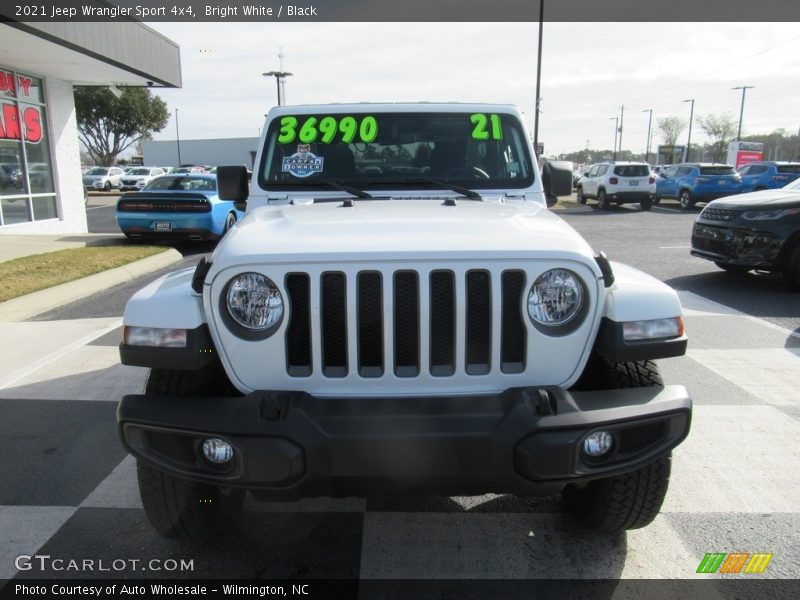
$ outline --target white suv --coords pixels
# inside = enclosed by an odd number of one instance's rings
[[[599,208],[603,210],[609,209],[612,202],[618,205],[626,203],[639,203],[642,210],[647,210],[651,208],[656,190],[656,180],[647,163],[641,162],[617,162],[611,161],[593,165],[577,184],[577,201],[584,205],[589,197],[597,200]]]
[[[156,167],[137,167],[129,170],[125,175],[120,178],[120,188],[123,190],[141,190],[155,177],[165,174],[163,169]]]

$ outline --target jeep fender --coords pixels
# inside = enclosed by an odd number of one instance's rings
[[[203,309],[202,296],[194,292],[191,286],[194,267],[190,267],[166,275],[154,281],[136,293],[128,302],[124,311],[123,324],[142,327],[186,329],[195,329],[203,325],[206,321]]]
[[[611,262],[615,280],[611,288],[607,289],[603,316],[614,322],[636,321],[668,318],[682,316],[682,308],[677,293],[667,285],[651,276],[635,268],[616,262]]]

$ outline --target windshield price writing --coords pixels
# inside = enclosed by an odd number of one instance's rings
[[[365,116],[359,121],[351,116],[345,116],[340,119],[330,116],[319,118],[313,116],[306,118],[302,125],[296,116],[283,116],[280,121],[280,130],[277,142],[283,144],[291,143],[296,140],[308,144],[319,141],[325,144],[331,144],[339,135],[341,141],[348,144],[354,142],[370,143],[376,140],[378,132],[378,124],[374,116]]]
[[[470,121],[474,126],[471,137],[477,140],[486,140],[490,139],[490,132],[493,140],[503,140],[502,127],[499,115],[495,114],[488,115],[479,113],[470,115]],[[487,128],[488,123],[491,128],[491,133]]]

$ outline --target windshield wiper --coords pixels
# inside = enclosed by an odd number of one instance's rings
[[[385,184],[418,185],[423,185],[439,187],[451,190],[463,195],[467,198],[475,200],[481,200],[481,195],[474,191],[465,187],[436,179],[430,178],[406,178],[402,179],[384,179],[376,180],[376,183]]]
[[[340,183],[332,180],[320,179],[309,180],[309,185],[321,185],[330,187],[350,194],[358,198],[367,199],[374,198],[373,196],[366,192],[357,188]]]

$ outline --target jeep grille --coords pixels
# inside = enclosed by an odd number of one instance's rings
[[[422,357],[426,355],[431,376],[444,377],[456,375],[456,352],[464,353],[464,371],[469,375],[486,375],[494,369],[504,373],[521,373],[526,367],[526,327],[522,313],[526,276],[520,269],[496,272],[483,269],[468,270],[463,285],[457,285],[455,272],[441,269],[423,273],[413,270],[399,270],[387,273],[366,270],[356,273],[355,299],[347,299],[347,275],[337,271],[322,272],[319,279],[320,309],[316,317],[311,312],[311,279],[309,274],[293,272],[286,275],[286,289],[289,297],[290,321],[286,331],[286,349],[287,371],[291,377],[309,377],[318,369],[327,378],[342,378],[354,371],[364,378],[377,378],[391,371],[398,377],[414,378],[420,374]],[[355,333],[355,344],[348,340],[348,304],[354,305]],[[312,365],[312,347],[319,343],[322,365]],[[499,344],[500,365],[491,365],[494,344]],[[493,311],[501,312],[499,332],[492,329]],[[461,329],[458,325],[459,306],[463,306]],[[385,353],[387,339],[391,341],[389,358]],[[313,332],[318,332],[319,339],[313,339]],[[384,278],[389,278],[390,286],[385,285]]]

